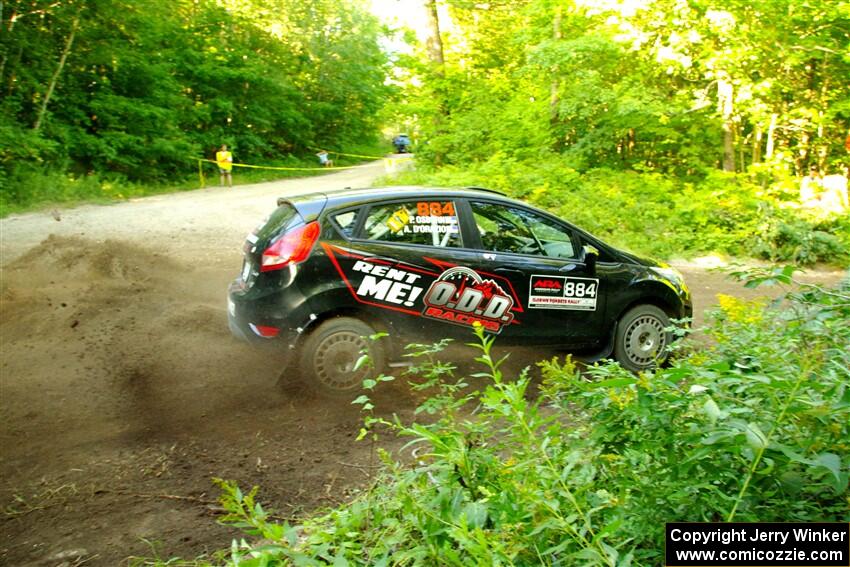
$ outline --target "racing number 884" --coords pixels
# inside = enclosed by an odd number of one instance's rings
[[[567,281],[564,286],[564,297],[595,297],[597,284],[594,282],[587,284],[581,282]]]
[[[452,202],[447,202],[443,203],[439,202],[417,202],[417,216],[455,216],[455,210]]]

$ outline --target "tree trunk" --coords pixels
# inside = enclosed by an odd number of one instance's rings
[[[425,43],[427,52],[435,78],[433,92],[436,104],[436,111],[433,116],[434,135],[440,135],[442,128],[443,117],[447,114],[445,104],[446,100],[444,74],[444,56],[440,30],[439,17],[437,9],[436,0],[423,0],[427,18],[427,34]],[[433,158],[434,164],[439,167],[443,161],[443,152],[435,151]]]
[[[550,87],[550,99],[549,104],[550,124],[556,124],[558,117],[559,94],[558,96],[560,82],[557,74],[557,69],[553,67],[553,78]],[[560,40],[562,36],[561,31],[562,11],[560,6],[557,5],[553,21],[553,40]]]
[[[777,124],[777,120],[778,116],[775,112],[771,116],[768,132],[765,153],[766,159],[770,160],[773,157],[775,141],[775,132]]]
[[[37,116],[33,129],[35,131],[39,130],[46,112],[47,106],[49,102],[69,54],[71,50],[80,19],[80,14],[82,7],[79,7],[75,15],[70,33],[68,37],[62,54],[47,89]]]
[[[800,137],[799,147],[794,156],[795,170],[796,175],[801,176],[805,174],[807,164],[809,157],[809,149],[811,137],[808,131],[804,131]]]
[[[428,56],[431,62],[435,64],[441,68],[444,63],[444,58],[443,47],[440,33],[439,18],[437,10],[436,0],[424,0],[427,18],[427,35],[425,43]]]
[[[563,135],[558,134],[556,129],[559,123],[559,113],[560,99],[559,95],[560,83],[557,67],[553,66],[551,70],[553,76],[550,84],[549,117],[550,131],[554,136],[551,146],[554,151],[559,151],[565,146],[565,140]],[[552,37],[555,41],[560,40],[562,36],[561,31],[562,11],[561,6],[556,6],[553,21]]]
[[[12,9],[8,26],[4,31],[3,22],[4,24],[3,15],[5,6],[3,1],[0,0],[0,31],[3,31],[8,34],[11,34],[14,24],[16,11]],[[6,50],[5,49],[0,60],[0,82],[2,82],[8,57]]]
[[[733,134],[736,140],[742,140],[738,145],[738,170],[742,172],[746,170],[745,155],[745,147],[746,141],[745,139],[741,139],[742,137],[736,124]]]
[[[734,131],[733,115],[734,111],[733,93],[734,95],[733,86],[728,76],[724,72],[718,80],[718,105],[722,118],[723,140],[723,171],[735,172]]]
[[[752,164],[755,165],[761,161],[761,148],[763,136],[763,132],[762,123],[756,126],[754,138],[752,156]]]

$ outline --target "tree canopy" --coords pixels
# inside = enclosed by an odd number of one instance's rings
[[[737,171],[765,164],[786,166],[799,175],[812,164],[823,170],[836,169],[848,158],[844,147],[850,128],[850,3],[832,1],[806,5],[792,0],[772,0],[768,2],[647,0],[642,2],[600,2],[545,0],[491,1],[447,0],[451,22],[443,22],[444,63],[426,69],[425,89],[434,95],[433,115],[441,114],[439,121],[422,121],[422,138],[430,143],[423,149],[440,163],[477,161],[501,152],[524,159],[553,151],[580,169],[604,166],[687,174],[714,168]]]
[[[182,176],[193,169],[192,157],[209,157],[214,147],[227,142],[242,160],[260,160],[323,145],[339,148],[356,141],[374,139],[378,128],[376,117],[389,91],[384,84],[387,59],[377,43],[383,32],[377,19],[356,2],[280,0],[15,0],[0,2],[0,179],[40,164],[79,175],[91,172],[119,174],[129,180],[149,182]]]

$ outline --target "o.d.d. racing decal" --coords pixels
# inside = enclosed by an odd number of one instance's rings
[[[588,310],[592,311],[596,309],[599,280],[590,278],[536,275],[532,275],[530,281],[529,308],[548,308],[557,309]]]
[[[388,258],[365,256],[354,251],[323,243],[321,244],[355,301],[361,304],[464,326],[471,326],[478,322],[489,332],[499,333],[504,325],[519,322],[514,320],[514,314],[524,312],[521,303],[509,281],[502,276],[480,272],[423,256],[424,265],[415,265]]]
[[[503,325],[508,324],[513,320],[512,308],[514,304],[513,299],[493,279],[484,279],[474,270],[464,267],[453,267],[443,272],[430,286],[423,299],[426,306],[423,312],[424,316],[460,325],[469,326],[479,323],[487,330],[494,333],[500,332]]]

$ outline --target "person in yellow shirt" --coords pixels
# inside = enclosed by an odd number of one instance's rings
[[[216,161],[218,165],[220,173],[220,185],[224,186],[226,179],[228,187],[232,187],[232,175],[231,175],[233,164],[233,160],[231,152],[229,152],[226,145],[222,145],[220,149],[216,154]]]

